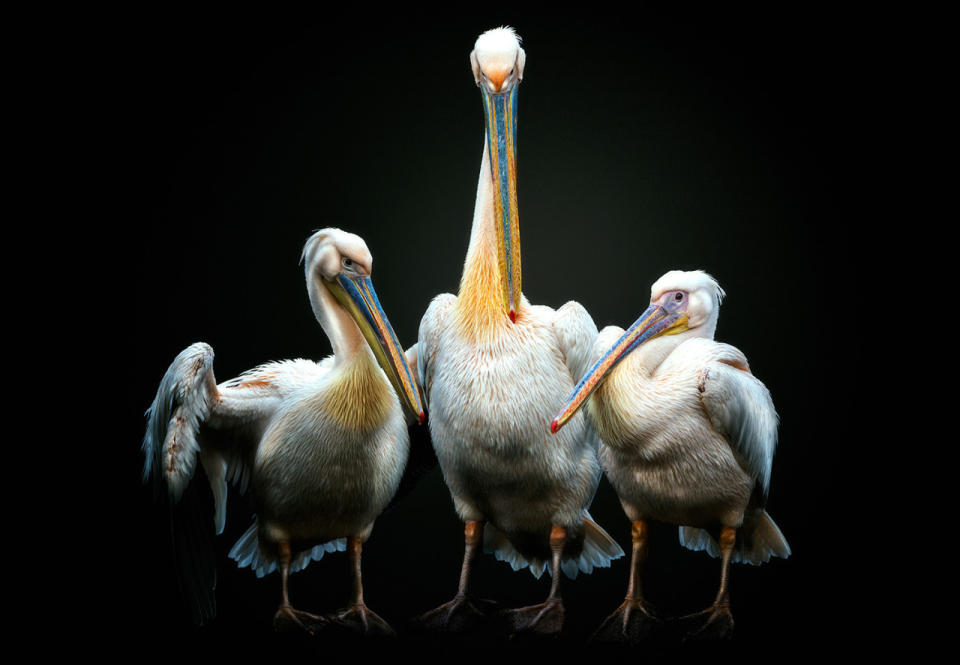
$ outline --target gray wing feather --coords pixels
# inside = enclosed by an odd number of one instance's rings
[[[707,364],[702,371],[699,383],[702,403],[712,423],[727,439],[744,468],[756,479],[765,498],[768,491],[773,457],[777,442],[778,417],[770,393],[764,385],[750,373],[746,359],[740,351],[729,345],[717,345],[724,347],[720,356]]]

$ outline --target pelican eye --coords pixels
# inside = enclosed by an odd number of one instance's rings
[[[676,301],[680,301],[683,300],[683,293],[681,292],[677,292],[675,295],[675,299]]]
[[[342,266],[347,269],[349,270],[353,270],[354,266],[354,262],[352,259],[344,257],[342,260]]]

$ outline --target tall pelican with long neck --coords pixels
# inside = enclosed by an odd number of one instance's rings
[[[422,319],[418,343],[420,380],[431,415],[429,431],[457,513],[465,523],[465,551],[458,590],[453,600],[419,617],[422,624],[434,629],[457,630],[486,614],[487,608],[470,593],[471,569],[480,547],[517,570],[528,566],[537,578],[549,567],[552,585],[545,603],[504,613],[513,631],[556,632],[562,628],[564,610],[559,591],[560,570],[572,578],[624,554],[618,545],[591,519],[587,511],[599,483],[598,437],[586,420],[578,415],[560,437],[550,437],[549,422],[587,366],[587,357],[598,330],[589,315],[577,302],[569,302],[558,310],[532,304],[522,295],[516,174],[517,95],[526,57],[512,28],[500,28],[481,34],[470,57],[474,78],[482,93],[486,127],[471,237],[458,295],[437,295]]]
[[[390,626],[365,606],[360,571],[362,545],[370,535],[375,520],[393,497],[401,481],[409,455],[408,423],[424,421],[421,397],[405,355],[379,303],[370,278],[372,258],[362,238],[331,227],[311,235],[304,248],[305,276],[312,310],[333,346],[333,355],[320,362],[299,359],[265,364],[218,385],[213,375],[213,349],[203,342],[191,345],[177,356],[164,376],[149,412],[143,448],[146,457],[144,475],[167,489],[173,503],[179,502],[200,461],[214,493],[216,533],[224,529],[228,480],[251,489],[256,520],[229,553],[241,567],[250,566],[259,577],[280,568],[282,599],[274,623],[298,626],[310,632],[331,621],[361,632],[392,633]],[[315,615],[292,608],[288,593],[288,575],[331,551],[349,551],[354,581],[349,607],[332,616]],[[190,551],[185,569],[194,617],[200,624],[215,615],[212,579],[216,572],[196,563],[203,554]],[[183,547],[210,540],[199,523]]]

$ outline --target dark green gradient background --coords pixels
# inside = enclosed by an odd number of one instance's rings
[[[128,525],[125,607],[149,649],[234,653],[275,643],[269,623],[280,596],[278,575],[259,580],[225,556],[251,519],[247,502],[231,493],[226,534],[219,539],[219,618],[199,634],[190,627],[178,596],[163,509],[139,483],[142,417],[169,362],[185,346],[200,339],[214,346],[219,381],[271,359],[327,356],[330,347],[309,308],[298,254],[311,231],[333,224],[363,236],[374,256],[373,284],[402,344],[412,345],[431,297],[456,290],[470,231],[483,139],[482,103],[469,69],[468,54],[482,29],[510,23],[522,37],[528,60],[519,96],[518,165],[524,292],[531,302],[557,307],[572,299],[584,303],[598,325],[629,325],[647,304],[650,284],[668,269],[706,269],[727,289],[716,338],[740,347],[772,393],[781,418],[780,444],[774,461],[769,509],[795,554],[760,567],[736,566],[731,576],[736,639],[723,649],[750,653],[761,644],[810,645],[833,639],[851,603],[858,561],[843,543],[851,476],[840,468],[855,444],[857,343],[838,348],[833,329],[844,321],[836,300],[870,251],[870,221],[858,212],[859,163],[871,122],[860,101],[870,55],[862,23],[824,10],[698,9],[668,14],[639,5],[628,15],[483,11],[479,7],[398,16],[368,15],[143,12],[107,43],[112,102],[102,118],[119,140],[120,192],[131,239],[126,300],[131,381],[118,406],[117,453]],[[364,552],[367,603],[395,626],[453,596],[462,557],[462,531],[438,468],[402,504],[379,520]],[[650,600],[668,616],[697,611],[712,601],[718,580],[718,561],[680,548],[675,526],[655,527],[644,585]],[[629,566],[624,561],[562,585],[573,641],[587,635],[623,598]],[[349,575],[345,555],[328,556],[291,579],[293,603],[314,611],[331,611],[345,602]],[[482,557],[474,582],[479,593],[513,607],[542,600],[549,583]],[[591,510],[594,517],[629,551],[629,524],[605,478]]]

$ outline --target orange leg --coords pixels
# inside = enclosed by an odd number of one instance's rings
[[[359,538],[351,536],[348,540],[348,553],[353,575],[353,584],[350,605],[336,614],[331,618],[339,624],[361,634],[391,635],[395,634],[389,624],[365,606],[361,570],[362,547],[363,543]]]
[[[721,553],[721,578],[719,590],[713,604],[703,611],[684,618],[692,618],[707,617],[704,624],[687,636],[691,639],[701,639],[708,638],[712,639],[727,638],[732,634],[734,623],[730,608],[728,571],[731,557],[736,541],[736,529],[729,527],[722,527],[719,542]]]
[[[559,591],[559,582],[561,557],[567,538],[566,529],[553,524],[549,540],[551,551],[551,572],[552,576],[550,592],[545,602],[537,605],[505,611],[503,615],[512,631],[516,633],[528,633],[548,635],[555,635],[561,631],[565,615],[565,610]]]
[[[599,641],[615,641],[636,644],[661,622],[643,598],[641,580],[642,568],[647,556],[649,527],[646,520],[632,521],[632,555],[628,586],[625,600],[601,625],[594,634],[592,639]]]
[[[465,550],[457,594],[452,600],[422,615],[415,620],[416,624],[425,629],[448,632],[463,632],[480,626],[493,608],[493,602],[474,598],[468,593],[471,572],[482,541],[484,521],[470,521],[465,524],[464,532]]]
[[[323,617],[298,610],[291,605],[289,598],[288,578],[292,555],[289,541],[280,541],[279,546],[279,564],[281,576],[282,596],[282,601],[274,617],[274,626],[279,630],[291,625],[313,634],[317,628],[327,622]]]

